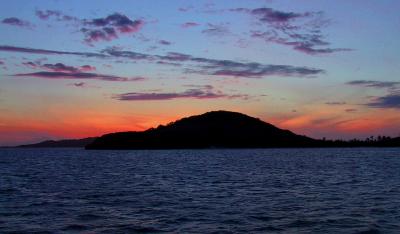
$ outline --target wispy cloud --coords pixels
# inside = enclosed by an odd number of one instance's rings
[[[118,13],[114,13],[107,16],[103,18],[87,19],[80,19],[76,17],[70,16],[63,13],[61,11],[49,10],[42,11],[37,9],[36,14],[40,19],[44,20],[48,20],[53,18],[58,21],[72,21],[81,28],[78,30],[84,34],[84,42],[89,45],[93,45],[94,42],[105,41],[110,41],[119,38],[123,34],[132,34],[140,30],[144,26],[144,21],[140,19],[134,20],[123,14]]]
[[[188,22],[184,23],[180,26],[183,28],[189,28],[198,26],[201,24],[194,22]]]
[[[187,12],[193,9],[195,7],[191,6],[186,6],[188,7],[180,7],[179,6],[178,11],[183,12]]]
[[[164,40],[159,40],[158,43],[162,45],[171,45],[172,43],[172,42]]]
[[[86,85],[86,83],[84,82],[80,82],[76,83],[71,84],[76,87],[85,87]]]
[[[258,17],[259,20],[263,22],[270,23],[288,23],[298,18],[308,17],[311,13],[310,12],[304,13],[286,12],[275,10],[271,8],[259,8],[253,9],[241,8],[237,8],[235,9],[231,9],[231,11],[243,12],[251,14]]]
[[[222,98],[233,99],[237,98],[242,99],[248,99],[249,97],[248,95],[236,94],[232,95],[226,94],[220,91],[215,91],[212,86],[209,85],[205,86],[193,86],[193,88],[186,90],[182,92],[139,92],[125,93],[112,96],[115,99],[123,101],[149,101],[162,100],[183,99],[217,99]]]
[[[27,53],[34,54],[56,55],[73,55],[87,57],[95,57],[102,58],[109,57],[105,55],[100,53],[80,52],[75,52],[59,51],[55,50],[37,49],[24,47],[4,46],[0,46],[0,51],[13,52]]]
[[[400,82],[396,81],[387,81],[365,80],[355,80],[353,81],[347,82],[348,85],[364,87],[379,89],[385,89],[387,90],[389,94],[379,97],[372,97],[372,100],[364,105],[374,108],[400,108]]]
[[[40,64],[42,63],[35,61],[37,62],[27,62],[21,63],[24,65],[30,68],[37,69],[45,69],[50,71],[59,72],[82,72],[95,71],[96,69],[94,66],[86,65],[76,67],[72,66],[69,66],[62,63],[48,64]]]
[[[26,73],[22,73],[13,75],[13,76],[18,77],[32,77],[50,79],[87,79],[109,81],[119,81],[123,82],[130,81],[141,81],[146,79],[142,77],[135,77],[131,78],[109,75],[99,74],[95,73],[75,72],[54,72],[40,71],[42,72]]]
[[[320,75],[325,73],[325,71],[321,69],[298,66],[284,65],[265,64],[254,62],[240,62],[229,60],[223,60],[200,57],[196,57],[191,55],[174,52],[167,53],[166,55],[156,55],[120,50],[114,47],[107,48],[99,53],[77,52],[72,52],[48,50],[6,46],[0,46],[0,51],[18,52],[38,54],[74,55],[86,57],[129,59],[130,60],[151,62],[152,63],[162,63],[168,65],[181,66],[184,73],[194,73],[206,75],[223,76],[250,78],[259,78],[269,76],[302,77],[307,77]]]
[[[229,34],[230,34],[230,29],[229,31],[228,25],[224,24],[214,24],[208,23],[206,29],[202,30],[202,33],[211,36],[223,36]]]
[[[400,82],[394,81],[383,81],[365,80],[355,80],[353,81],[347,82],[346,84],[350,85],[366,87],[377,88],[385,88],[394,89],[400,87]]]
[[[15,17],[9,17],[11,18],[6,18],[1,21],[4,24],[26,28],[33,28],[33,24],[30,23],[30,22],[23,20],[20,19]]]
[[[102,54],[104,54],[107,56],[109,56],[119,58],[125,58],[135,60],[152,60],[156,57],[148,54],[140,53],[132,51],[123,51],[118,49],[114,47],[111,47],[103,50],[102,49]]]
[[[161,61],[187,63],[196,63],[185,70],[186,73],[195,73],[208,75],[229,76],[240,77],[257,78],[274,75],[279,76],[298,76],[302,77],[307,76],[312,76],[322,74],[325,72],[324,70],[305,67],[299,67],[287,65],[274,65],[257,63],[253,62],[247,63],[225,60],[212,59],[192,56],[187,54],[177,53],[169,53],[166,55],[151,55],[127,51],[121,51],[114,48],[109,48],[103,51],[103,52],[111,56],[128,58],[135,60]]]
[[[267,29],[250,30],[251,37],[261,39],[269,43],[274,43],[291,47],[295,50],[304,53],[312,55],[321,54],[327,54],[342,51],[351,51],[351,49],[345,48],[330,48],[330,43],[326,40],[322,30],[329,24],[329,20],[325,20],[323,12],[304,12],[302,13],[281,11],[270,8],[257,8],[253,9],[245,8],[237,8],[229,11],[234,12],[244,13],[253,17],[259,25],[267,26]]]
[[[344,105],[347,103],[345,102],[338,102],[334,101],[336,102],[327,102],[324,104],[329,105]]]
[[[58,21],[81,21],[76,17],[75,17],[68,15],[65,14],[60,11],[54,10],[36,10],[35,15],[42,20],[48,20],[52,18],[53,18]]]
[[[324,71],[319,69],[315,69],[306,67],[298,67],[287,65],[268,65],[257,63],[243,63],[226,60],[222,60],[220,61],[209,61],[207,65],[200,66],[200,69],[187,69],[186,72],[189,73],[194,73],[210,75],[225,76],[239,77],[248,78],[259,78],[267,76],[284,76],[289,77],[291,76],[302,77],[318,75],[324,73]]]

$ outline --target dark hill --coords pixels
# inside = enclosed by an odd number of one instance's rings
[[[312,147],[317,145],[319,141],[303,136],[297,135],[287,130],[283,130],[276,127],[259,119],[235,112],[221,111],[213,111],[204,114],[185,118],[169,124],[165,126],[161,126],[141,132],[124,132],[108,134],[98,138],[92,143],[87,145],[85,149],[168,149],[201,148],[256,148],[279,147]]]
[[[93,137],[90,137],[92,138],[74,139],[61,140],[57,141],[51,140],[40,142],[40,143],[25,145],[18,146],[18,147],[23,148],[70,148],[68,147],[82,148],[91,143],[97,138]]]

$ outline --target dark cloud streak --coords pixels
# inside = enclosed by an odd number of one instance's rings
[[[229,30],[227,25],[223,24],[213,24],[209,23],[207,24],[208,28],[203,30],[202,29],[202,33],[210,36],[222,36],[230,34],[230,30]]]
[[[329,105],[344,105],[347,103],[345,102],[327,102],[324,104]]]
[[[125,51],[119,50],[113,47],[105,49],[99,53],[75,52],[70,52],[49,50],[26,48],[7,46],[0,46],[0,51],[19,52],[25,53],[40,54],[73,55],[86,57],[109,58],[124,58],[136,61],[140,61],[157,63],[161,63],[166,65],[170,64],[176,66],[186,66],[183,68],[185,73],[194,73],[206,75],[227,76],[239,77],[258,78],[275,75],[276,76],[283,76],[290,77],[294,76],[303,77],[320,75],[325,73],[325,71],[321,69],[287,65],[278,65],[264,64],[253,62],[246,63],[229,60],[209,59],[211,58],[196,57],[186,54],[171,52],[165,55],[154,55],[141,53],[130,51]]]
[[[23,20],[20,19],[15,17],[9,17],[11,18],[6,18],[2,20],[2,23],[14,26],[22,27],[27,28],[33,28],[33,26],[30,22]]]
[[[390,81],[383,81],[365,80],[356,80],[348,82],[345,84],[356,86],[368,87],[375,88],[387,88],[391,89],[395,88],[400,87],[400,82]]]
[[[201,24],[194,22],[188,22],[184,23],[180,26],[183,28],[189,28],[198,26]]]
[[[245,63],[228,60],[221,60],[198,57],[180,53],[169,53],[165,56],[157,55],[150,55],[127,51],[120,51],[112,48],[108,48],[102,52],[115,57],[122,57],[137,60],[155,61],[160,60],[165,62],[196,63],[196,65],[184,70],[187,73],[196,73],[206,75],[229,76],[240,77],[259,78],[265,76],[277,75],[278,76],[312,76],[322,74],[325,72],[324,70],[305,67],[299,67],[287,65],[272,65],[257,63]]]
[[[367,106],[373,108],[399,108],[400,110],[400,82],[396,81],[386,81],[366,80],[355,80],[345,83],[348,85],[364,87],[379,89],[386,89],[390,93],[385,96],[378,97],[374,97],[370,102],[365,104]]]
[[[52,72],[40,71],[42,72],[26,73],[22,73],[13,75],[13,76],[18,77],[33,77],[49,79],[91,79],[107,81],[119,81],[123,82],[130,81],[141,81],[145,79],[146,78],[140,77],[128,78],[124,77],[108,75],[94,73],[74,72]]]
[[[385,96],[374,98],[375,99],[371,102],[366,104],[366,106],[374,108],[393,108],[400,109],[400,94],[393,93]]]
[[[250,97],[247,95],[240,95],[242,94],[231,95],[225,94],[220,91],[214,91],[212,86],[207,86],[190,89],[182,92],[173,92],[167,93],[169,92],[159,93],[152,93],[138,92],[118,94],[113,96],[113,98],[122,101],[149,101],[162,100],[183,99],[188,99],[186,98],[195,99],[217,99],[222,98],[233,99],[237,98],[246,100]]]
[[[56,55],[73,55],[86,57],[90,57],[105,58],[109,56],[100,53],[80,52],[73,52],[61,51],[53,50],[37,49],[20,47],[8,46],[0,46],[0,51],[13,52],[27,53],[34,54]]]

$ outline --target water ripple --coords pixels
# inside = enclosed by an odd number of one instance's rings
[[[121,151],[87,151],[76,149],[0,149],[0,233],[244,233],[398,233],[400,226],[400,149],[365,149],[299,149],[209,150]]]

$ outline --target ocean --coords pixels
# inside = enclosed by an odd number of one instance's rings
[[[108,151],[86,151],[82,149],[0,149],[0,233],[400,233],[400,148],[346,148],[302,149],[240,149]]]

